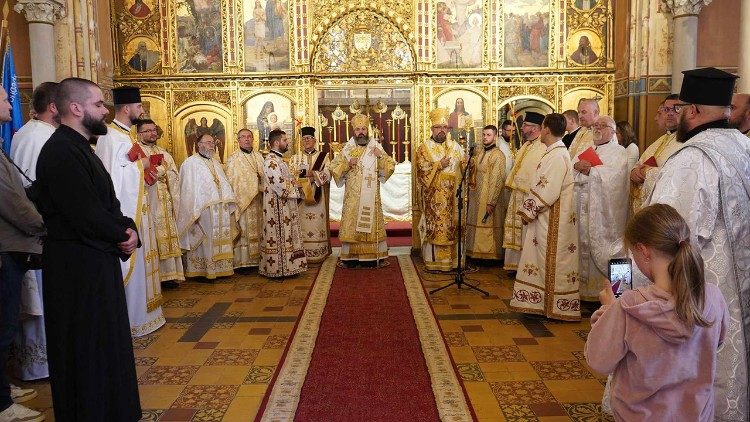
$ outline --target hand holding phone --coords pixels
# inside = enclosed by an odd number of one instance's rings
[[[632,261],[628,258],[615,258],[609,260],[609,279],[613,294],[618,297],[626,290],[632,290]]]

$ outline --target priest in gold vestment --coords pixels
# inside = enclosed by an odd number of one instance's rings
[[[292,173],[298,177],[298,183],[302,189],[303,201],[299,203],[300,225],[304,248],[308,264],[323,262],[331,253],[328,204],[330,181],[329,161],[327,150],[322,151],[316,148],[315,127],[301,127],[301,139],[303,150],[292,156],[290,160],[290,166]]]
[[[576,226],[576,216],[574,200],[574,178],[571,160],[562,140],[565,129],[565,117],[561,114],[554,113],[546,116],[542,129],[542,144],[545,150],[521,207],[513,212],[519,214],[527,226],[527,232],[510,304],[512,310],[519,312],[543,315],[548,318],[564,320],[580,320],[578,232]]]
[[[545,145],[540,141],[541,125],[545,116],[538,113],[529,111],[525,115],[521,130],[525,142],[519,150],[510,173],[504,186],[511,191],[511,197],[505,219],[503,245],[505,250],[504,269],[516,272],[524,243],[525,229],[523,225],[521,216],[515,212],[522,204],[525,197],[529,190],[538,165],[546,149]]]
[[[502,249],[504,220],[506,215],[503,209],[502,193],[504,189],[506,177],[506,156],[497,145],[497,126],[489,125],[483,129],[483,144],[477,149],[472,158],[469,179],[469,200],[467,216],[467,222],[466,255],[473,258],[498,260],[503,258],[504,254]]]
[[[154,228],[158,248],[160,281],[165,286],[175,287],[178,281],[185,281],[182,260],[182,252],[180,247],[175,217],[179,202],[179,170],[172,156],[163,148],[157,145],[158,136],[156,123],[149,119],[141,119],[136,122],[136,128],[140,144],[146,154],[150,156],[161,156],[160,163],[151,169],[155,178],[154,184],[147,187],[150,205],[149,209]]]
[[[458,263],[457,251],[458,231],[457,204],[456,193],[465,165],[465,154],[461,146],[455,141],[447,139],[449,111],[444,108],[437,108],[430,113],[432,137],[420,144],[417,150],[417,182],[420,188],[422,214],[419,224],[422,258],[427,269],[435,271],[451,271]]]
[[[630,192],[632,203],[632,212],[635,213],[646,205],[655,185],[660,169],[669,157],[682,148],[684,144],[676,140],[676,131],[679,121],[679,116],[674,109],[674,105],[679,103],[679,96],[671,93],[658,108],[656,119],[659,128],[666,132],[649,146],[641,156],[636,165],[630,172]]]
[[[593,145],[593,126],[600,114],[600,108],[596,99],[580,99],[578,105],[578,115],[580,127],[569,148],[569,152],[571,159],[575,159],[578,155]]]
[[[263,224],[262,210],[263,206],[263,156],[253,149],[253,133],[247,129],[241,129],[237,135],[239,149],[227,158],[226,171],[227,178],[235,195],[237,206],[234,216],[238,226],[239,233],[234,245],[233,268],[258,267],[260,259],[260,246]]]
[[[345,186],[341,225],[338,238],[342,241],[341,256],[342,265],[346,267],[356,267],[361,265],[367,267],[376,267],[376,261],[387,257],[388,251],[386,240],[385,224],[380,196],[380,184],[386,181],[395,171],[395,162],[384,150],[378,141],[368,137],[369,117],[358,113],[352,119],[354,135],[332,161],[330,167],[331,175],[339,187]]]
[[[236,209],[235,197],[221,164],[214,156],[216,152],[216,142],[211,134],[206,133],[199,138],[197,145],[198,151],[183,162],[180,169],[180,201],[177,216],[177,225],[181,249],[187,250],[184,257],[185,276],[190,277],[203,277],[210,279],[233,275],[233,237],[237,230],[232,227],[236,222],[233,215]]]

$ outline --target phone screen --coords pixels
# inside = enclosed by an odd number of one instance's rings
[[[632,265],[629,259],[611,259],[609,265],[609,277],[613,293],[617,298],[626,290],[632,289]]]

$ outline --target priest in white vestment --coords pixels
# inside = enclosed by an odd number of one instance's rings
[[[545,116],[535,112],[526,112],[522,126],[522,135],[525,141],[517,153],[510,173],[507,177],[505,186],[510,192],[508,211],[505,216],[503,246],[505,250],[504,269],[513,272],[517,270],[522,248],[524,244],[525,230],[521,216],[515,212],[522,204],[526,195],[529,191],[532,181],[541,158],[546,150],[546,146],[540,141],[541,125]]]
[[[42,270],[31,270],[25,274],[23,282],[21,318],[18,335],[11,347],[11,356],[10,361],[15,375],[22,380],[34,380],[48,377],[47,351],[43,312],[42,281]],[[36,164],[41,149],[59,125],[58,113],[54,100],[57,82],[44,82],[33,90],[31,105],[35,115],[14,134],[11,146],[10,157],[26,176],[20,178],[27,188],[32,181],[36,180]]]
[[[600,116],[594,125],[594,147],[573,159],[580,256],[580,295],[582,300],[598,301],[598,296],[603,282],[608,280],[609,260],[613,258],[625,258],[625,253],[619,240],[622,236],[627,221],[628,209],[628,154],[615,137],[616,125],[610,116]],[[597,165],[584,158],[585,153],[592,151],[603,164]]]
[[[149,119],[139,119],[136,123],[136,129],[140,144],[146,154],[150,157],[151,167],[148,171],[152,174],[147,178],[147,190],[149,197],[149,210],[156,236],[159,258],[159,274],[161,283],[165,287],[176,287],[178,283],[185,280],[182,259],[182,251],[180,247],[176,223],[176,214],[179,202],[179,170],[171,154],[165,149],[157,145],[158,132],[156,123]]]
[[[263,227],[263,155],[253,148],[254,137],[253,132],[247,129],[241,129],[237,135],[239,149],[232,154],[227,160],[226,167],[226,174],[236,198],[237,206],[234,216],[238,226],[239,234],[235,241],[233,265],[235,269],[257,267],[260,261],[260,245]]]
[[[593,145],[593,125],[599,117],[600,111],[599,105],[597,99],[579,99],[577,112],[580,126],[568,149],[571,159],[575,159],[579,154]]]
[[[302,240],[308,264],[315,264],[323,262],[331,253],[329,222],[329,195],[331,178],[329,169],[330,163],[327,150],[316,149],[315,127],[301,127],[301,140],[303,149],[292,156],[290,160],[290,167],[292,174],[296,175],[299,184],[302,189],[302,200],[299,204],[300,223]]]
[[[689,224],[693,244],[698,245],[705,264],[705,281],[717,285],[726,299],[730,316],[730,324],[723,343],[718,350],[716,373],[714,384],[715,421],[750,421],[750,400],[748,379],[750,359],[750,225],[750,140],[738,130],[728,127],[729,108],[736,76],[714,68],[686,71],[681,89],[678,108],[680,119],[677,131],[677,140],[685,146],[666,161],[658,177],[649,204],[664,203],[673,206]]]
[[[263,168],[264,176],[263,211],[264,227],[261,245],[261,259],[259,269],[259,274],[272,278],[285,277],[301,273],[307,270],[307,261],[300,234],[300,225],[297,201],[302,197],[296,175],[292,174],[287,164],[283,159],[283,154],[288,151],[288,142],[286,133],[278,129],[270,131],[268,142],[270,152],[265,159]]]
[[[147,335],[165,324],[161,305],[163,301],[159,273],[158,250],[156,235],[149,212],[150,200],[146,187],[144,172],[150,168],[150,161],[138,143],[131,138],[130,130],[134,120],[143,114],[139,89],[132,87],[120,87],[112,89],[115,108],[115,118],[109,126],[107,135],[99,137],[96,145],[95,152],[102,162],[106,170],[110,173],[116,196],[120,203],[123,215],[132,218],[136,223],[141,244],[130,258],[121,263],[132,336],[136,337]]]
[[[568,151],[561,139],[565,132],[565,117],[561,114],[554,113],[546,116],[542,127],[541,140],[546,149],[521,207],[514,211],[520,215],[528,228],[510,303],[511,309],[518,312],[542,315],[548,318],[572,321],[580,320],[578,235],[575,209],[573,171]]]
[[[395,171],[395,162],[384,150],[378,141],[368,136],[369,117],[358,113],[351,119],[354,135],[332,161],[330,167],[331,175],[339,187],[345,187],[344,200],[339,238],[342,243],[340,259],[345,267],[363,266],[368,267],[375,267],[378,260],[384,259],[389,255],[386,240],[385,224],[380,196],[380,187]]]
[[[234,261],[233,241],[238,232],[235,226],[236,199],[222,166],[216,158],[216,141],[211,134],[206,133],[200,137],[197,144],[198,152],[187,158],[180,167],[180,201],[177,216],[177,226],[181,248],[186,251],[183,260],[186,277],[203,277],[210,280],[220,277],[233,275]]]
[[[674,106],[679,103],[678,95],[670,94],[659,107],[656,118],[658,126],[666,132],[650,145],[646,149],[639,159],[636,165],[630,172],[631,185],[630,190],[633,214],[645,206],[652,191],[660,170],[668,158],[681,148],[685,144],[676,140],[676,132],[679,116],[674,110]]]

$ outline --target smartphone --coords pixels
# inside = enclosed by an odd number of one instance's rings
[[[610,259],[609,264],[609,278],[613,293],[614,293],[615,297],[619,297],[625,290],[632,290],[632,261],[628,258],[616,258],[614,259]]]

